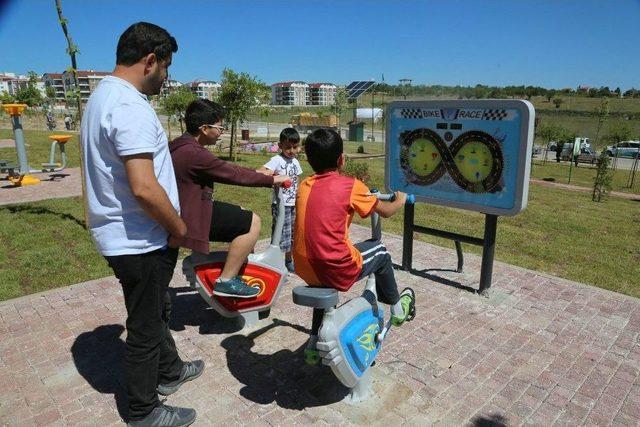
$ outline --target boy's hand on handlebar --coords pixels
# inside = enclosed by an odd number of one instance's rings
[[[394,192],[396,198],[395,203],[397,203],[401,205],[404,205],[406,202],[407,198],[407,194],[403,192],[399,191],[395,191],[397,192]]]
[[[281,186],[285,185],[285,182],[290,182],[291,180],[288,176],[284,175],[275,175],[274,177],[273,175],[274,181],[274,186]]]

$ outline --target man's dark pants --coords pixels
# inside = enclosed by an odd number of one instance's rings
[[[107,256],[106,259],[122,286],[128,316],[126,322],[127,333],[126,346],[125,377],[129,402],[129,420],[144,418],[159,402],[156,389],[159,383],[167,383],[175,380],[179,377],[183,364],[177,352],[175,344],[169,329],[169,318],[171,310],[171,303],[168,287],[177,261],[178,249],[169,248],[138,255]]]

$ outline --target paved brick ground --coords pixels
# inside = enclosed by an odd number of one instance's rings
[[[58,173],[37,173],[32,175],[40,179],[42,183],[21,187],[13,187],[9,181],[3,175],[3,179],[0,179],[0,205],[29,202],[46,199],[79,196],[82,194],[81,185],[81,174],[79,168],[68,168]]]
[[[457,425],[640,425],[640,300],[499,263],[495,265],[492,298],[486,299],[468,291],[479,279],[479,258],[466,256],[466,274],[442,271],[455,266],[454,251],[416,242],[415,252],[423,258],[415,262],[416,274],[396,272],[400,284],[412,286],[418,294],[418,316],[413,322],[392,331],[374,370],[374,397],[355,407],[339,402],[346,392],[324,368],[303,366],[300,352],[310,323],[310,310],[292,305],[289,288],[284,290],[270,318],[247,331],[237,332],[233,324],[219,317],[176,275],[173,282],[174,306],[172,329],[183,358],[204,358],[208,367],[201,378],[184,386],[168,403],[195,407],[200,415],[195,425],[288,425],[292,424]],[[120,413],[127,406],[121,371],[124,342],[124,309],[119,284],[111,277],[0,303],[0,425],[109,425],[122,423]],[[384,236],[395,259],[400,259],[401,240],[396,236]],[[365,236],[368,230],[357,228],[356,238]],[[288,288],[301,283],[294,275]]]

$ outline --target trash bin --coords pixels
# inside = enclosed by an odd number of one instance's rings
[[[248,141],[249,139],[249,129],[242,129],[241,132],[241,139],[244,141]]]
[[[348,140],[358,142],[363,142],[364,132],[364,122],[349,122],[349,131]]]

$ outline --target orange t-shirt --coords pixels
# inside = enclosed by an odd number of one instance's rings
[[[362,256],[350,241],[348,231],[355,211],[364,219],[374,211],[378,201],[363,182],[354,178],[341,175],[334,170],[320,174],[316,174],[302,181],[299,185],[296,201],[296,217],[293,240],[293,256],[297,274],[310,285],[329,286],[345,292],[355,283],[362,269]]]

